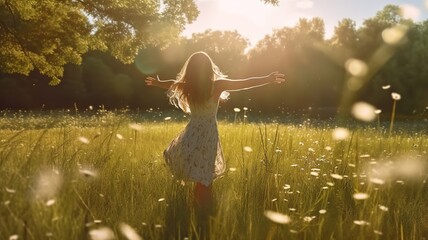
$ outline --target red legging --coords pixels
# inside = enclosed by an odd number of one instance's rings
[[[198,182],[199,183],[196,183],[194,191],[194,196],[197,204],[201,206],[207,206],[211,204],[212,204],[212,185],[206,186]]]

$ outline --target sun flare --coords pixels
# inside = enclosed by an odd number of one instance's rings
[[[220,0],[216,1],[218,9],[222,12],[228,14],[232,15],[238,18],[244,19],[249,21],[253,24],[257,26],[265,26],[267,21],[266,21],[268,17],[272,7],[265,4],[261,1],[232,0]]]

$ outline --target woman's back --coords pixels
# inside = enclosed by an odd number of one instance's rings
[[[210,97],[206,102],[202,103],[195,103],[189,102],[189,104],[191,119],[198,118],[208,118],[213,117],[215,120],[218,108],[218,99],[213,98],[215,97]]]

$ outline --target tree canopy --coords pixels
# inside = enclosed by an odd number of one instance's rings
[[[225,108],[245,106],[255,111],[272,112],[298,111],[312,109],[320,109],[333,116],[341,105],[348,107],[356,101],[365,101],[386,112],[391,109],[391,92],[401,93],[402,98],[397,104],[397,110],[401,113],[411,114],[427,112],[428,100],[428,44],[428,21],[414,23],[404,18],[399,14],[397,6],[389,5],[370,18],[366,19],[359,28],[352,19],[344,19],[338,22],[330,39],[325,38],[324,21],[320,18],[300,19],[295,26],[287,26],[274,30],[250,49],[248,41],[236,31],[217,31],[209,30],[186,37],[175,36],[174,40],[164,44],[164,39],[147,40],[146,45],[137,47],[138,52],[130,54],[133,64],[125,64],[129,59],[119,57],[127,48],[120,49],[121,44],[97,48],[87,42],[85,51],[74,53],[82,64],[65,64],[65,70],[59,85],[55,87],[46,86],[45,82],[40,80],[47,80],[46,72],[28,70],[29,77],[0,70],[0,108],[39,108],[43,105],[47,108],[61,108],[73,106],[103,105],[112,108],[128,106],[132,108],[170,108],[163,90],[146,87],[143,80],[146,76],[158,75],[163,79],[174,78],[189,55],[196,51],[206,51],[223,72],[234,78],[263,75],[273,71],[280,71],[286,74],[287,83],[279,86],[274,85],[231,94],[231,99],[222,105]],[[43,41],[35,39],[40,46],[34,46],[35,49],[49,49],[44,52],[48,61],[57,59],[53,57],[56,53],[60,59],[68,54],[62,55],[54,40],[45,46]],[[349,61],[357,62],[359,67],[367,68],[364,76],[354,76],[347,68]],[[86,19],[89,31],[88,39],[92,42],[94,31],[91,27],[97,22],[96,18],[83,15]],[[22,58],[8,58],[0,64],[11,66],[27,59],[24,55]],[[15,50],[1,45],[3,58]],[[58,44],[70,44],[70,49],[75,49],[74,40],[62,43],[67,40],[65,36]],[[114,47],[117,47],[119,56],[112,54]],[[164,6],[159,6],[163,13],[167,10]],[[188,21],[183,14],[181,21]],[[63,63],[74,63],[63,59]],[[41,30],[38,36],[45,36]],[[54,33],[47,32],[46,36],[50,36]],[[2,37],[0,41],[7,42]],[[19,50],[20,45],[15,43]]]
[[[82,55],[89,50],[97,50],[108,51],[115,57],[125,63],[131,63],[139,50],[148,46],[160,46],[178,37],[185,25],[195,20],[199,13],[193,0],[166,0],[162,1],[148,0],[117,0],[111,1],[95,0],[0,0],[0,68],[2,72],[27,75],[33,70],[37,70],[42,74],[53,78],[52,84],[56,84],[63,75],[63,66],[68,63],[80,64],[82,60]]]

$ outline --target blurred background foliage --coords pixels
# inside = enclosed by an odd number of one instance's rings
[[[18,1],[2,1],[0,11],[0,109],[72,108],[76,105],[81,108],[94,107],[144,109],[153,108],[172,109],[163,90],[144,86],[144,77],[158,75],[162,79],[173,79],[189,55],[196,51],[206,51],[225,74],[232,78],[241,78],[264,75],[274,71],[286,73],[286,84],[233,93],[223,107],[247,107],[255,111],[270,113],[309,110],[328,115],[334,115],[342,104],[345,94],[352,94],[351,101],[365,101],[386,112],[391,108],[391,92],[398,92],[402,97],[396,109],[402,114],[425,114],[428,106],[428,27],[428,21],[415,23],[400,17],[398,6],[388,5],[373,17],[365,20],[359,28],[352,19],[344,19],[337,23],[332,37],[326,40],[324,22],[321,18],[301,19],[295,26],[277,29],[253,46],[236,31],[207,31],[195,34],[188,38],[179,37],[183,27],[197,17],[198,12],[192,0],[164,1],[165,6],[147,4],[137,9],[133,8],[136,1],[41,1],[45,5],[29,7],[40,2],[35,0],[21,6]],[[349,58],[359,59],[367,63],[370,73],[357,88],[347,91],[350,76],[344,65]],[[398,44],[388,46],[382,38],[383,31],[398,24],[406,25],[408,29],[405,39]],[[34,28],[33,24],[41,24],[43,17],[39,8],[58,9],[42,28]],[[265,1],[274,5],[276,1]],[[48,84],[57,83],[56,87]]]

